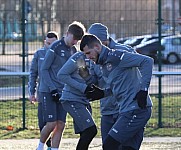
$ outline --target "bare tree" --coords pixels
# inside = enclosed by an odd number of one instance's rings
[[[3,10],[2,13],[2,19],[1,17],[2,21],[3,30],[2,33],[2,55],[5,55],[6,37],[7,35],[7,27],[8,27],[7,25],[8,21],[12,21],[12,18],[15,11],[15,1],[12,2],[11,0],[3,0],[1,4],[2,10]],[[10,4],[11,2],[12,6]],[[7,11],[10,10],[12,11]]]
[[[31,19],[37,20],[37,24],[40,24],[39,32],[40,29],[42,36],[47,31],[52,29],[53,24],[58,23],[60,26],[61,37],[64,33],[68,24],[75,20],[80,21],[88,28],[91,24],[95,22],[99,22],[103,23],[109,27],[110,33],[114,33],[116,37],[121,37],[134,35],[147,34],[155,32],[157,28],[155,20],[157,19],[158,11],[158,4],[157,0],[124,0],[82,0],[30,0],[31,4],[33,8],[33,12],[31,14]],[[2,0],[1,6],[3,3],[5,8],[5,3],[12,4],[7,6],[6,5],[6,9],[11,9],[7,7],[11,7],[12,11],[13,1],[11,0]],[[17,1],[21,2],[21,0],[13,0]],[[6,14],[3,15],[6,17]]]
[[[77,20],[82,22],[88,27],[89,27],[91,23],[98,22],[104,23],[108,26],[111,33],[115,33],[116,36],[121,36],[136,35],[144,33],[145,34],[152,32],[154,32],[156,28],[155,24],[155,20],[157,17],[157,0],[149,0],[145,1],[137,0],[131,0],[123,1],[119,0],[115,1],[107,0],[109,1],[102,0],[96,1],[98,0],[76,0],[72,1],[68,0],[57,0],[56,9],[56,18],[61,25],[64,26],[68,23],[72,22],[73,20]]]

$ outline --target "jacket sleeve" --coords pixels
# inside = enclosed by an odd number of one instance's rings
[[[77,67],[76,61],[71,58],[69,58],[69,59],[63,66],[59,71],[57,75],[59,80],[64,83],[76,89],[77,89],[83,93],[84,93],[85,90],[87,86],[85,83],[81,82],[80,82],[74,78],[73,79],[71,75],[76,72],[78,68]],[[80,78],[79,80],[84,80]],[[77,75],[78,77],[78,74]]]
[[[46,54],[45,57],[45,58],[42,64],[40,71],[41,71],[42,79],[47,82],[44,83],[49,87],[50,91],[55,90],[56,88],[52,81],[52,80],[49,73],[49,69],[50,69],[53,62],[55,58],[55,54],[54,50],[50,49],[49,49]]]
[[[37,51],[34,55],[34,56],[31,63],[30,69],[30,73],[29,77],[28,86],[29,95],[35,95],[37,85],[38,71],[38,54]]]
[[[123,55],[120,58],[120,67],[130,68],[131,67],[139,67],[138,72],[140,72],[141,76],[141,89],[144,90],[144,89],[149,87],[152,75],[153,66],[154,62],[154,60],[150,57],[136,53],[128,53],[126,52],[121,54]]]
[[[89,68],[89,76],[83,79],[85,80],[87,85],[89,85],[93,84],[98,85],[98,81],[100,76],[98,74],[100,70],[96,69],[98,68],[97,65],[96,65],[92,62],[90,60],[90,64],[88,68]]]

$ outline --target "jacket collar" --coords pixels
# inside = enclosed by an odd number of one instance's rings
[[[109,48],[103,45],[102,44],[102,49],[100,54],[99,55],[98,62],[96,63],[102,65],[106,62],[108,54],[110,50]]]

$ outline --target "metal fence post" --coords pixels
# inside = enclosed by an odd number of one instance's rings
[[[25,56],[26,58],[25,51],[25,45],[26,47],[25,42],[26,35],[25,33],[26,29],[25,25],[26,27],[26,19],[25,14],[26,16],[25,11],[25,0],[22,0],[22,72],[25,72]],[[23,115],[22,113],[23,121],[23,128],[24,130],[26,126],[25,121],[25,76],[23,76],[22,79],[22,97],[23,95],[22,99]]]
[[[161,128],[162,126],[162,76],[158,76],[159,88],[158,86],[159,90],[158,88],[159,92],[158,97],[158,114],[159,112],[158,117],[158,127]],[[158,0],[158,30],[159,42],[161,46],[161,40],[162,28],[161,30],[162,24],[162,20],[163,22],[161,11],[162,11],[161,8],[162,8],[161,5],[161,0]],[[162,71],[162,67],[161,54],[161,49],[159,49],[158,54],[158,71]]]

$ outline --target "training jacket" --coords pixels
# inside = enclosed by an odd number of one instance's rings
[[[34,56],[31,63],[30,72],[28,86],[29,95],[35,95],[36,90],[38,92],[39,90],[40,82],[39,82],[41,77],[40,68],[44,59],[45,55],[47,51],[47,48],[45,47],[40,48],[42,49],[37,50],[34,54]]]
[[[72,101],[79,102],[85,104],[89,104],[89,99],[87,99],[85,94],[84,93],[87,86],[93,83],[96,84],[97,82],[97,80],[95,75],[93,72],[95,71],[91,69],[94,68],[90,65],[93,65],[88,58],[87,60],[86,57],[83,52],[77,52],[69,58],[69,59],[59,71],[57,75],[59,80],[66,84],[65,85],[62,92],[61,101]],[[84,79],[79,75],[78,70],[78,68],[79,66],[77,62],[81,59],[84,60],[86,63],[86,65],[89,70],[90,75]]]
[[[63,37],[61,40],[58,40],[53,43],[50,48],[47,52],[45,58],[45,59],[42,64],[41,70],[42,78],[40,87],[40,91],[43,92],[50,92],[57,89],[60,94],[62,93],[62,90],[64,86],[61,81],[61,79],[58,80],[57,75],[58,72],[68,59],[75,51],[75,49],[73,49],[65,44],[64,39]]]
[[[101,65],[103,73],[103,77],[104,79],[108,84],[112,90],[113,95],[116,99],[118,103],[119,107],[119,112],[126,112],[131,110],[140,109],[138,105],[136,100],[134,99],[136,95],[139,90],[147,90],[149,87],[152,75],[153,59],[147,56],[135,53],[131,53],[126,51],[109,49],[108,47],[102,46],[102,50],[99,57],[98,62],[99,65]],[[148,96],[147,101],[147,107],[152,106],[152,102],[150,98],[150,96]]]
[[[113,38],[109,37],[109,43],[108,47],[111,49],[118,49],[125,50],[129,52],[133,52],[136,53],[136,52],[131,46],[119,43],[116,42]]]
[[[110,115],[115,114],[119,112],[119,108],[118,103],[115,97],[114,96],[111,96],[103,98],[100,100],[100,109],[101,115]],[[109,43],[108,47],[111,49],[118,49],[125,50],[129,52],[133,52],[136,53],[133,48],[127,45],[117,43],[115,40],[110,37],[109,38]],[[98,85],[102,88],[107,88],[110,86],[103,80],[102,79],[102,72],[99,65],[96,65],[95,69],[95,73],[100,77],[98,78],[102,80],[99,80]]]

